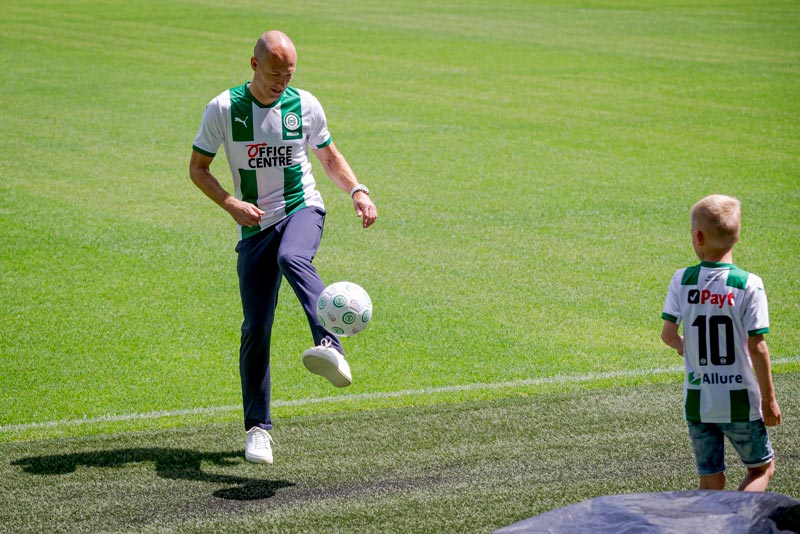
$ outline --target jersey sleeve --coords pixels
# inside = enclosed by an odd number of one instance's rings
[[[769,332],[769,319],[767,298],[763,283],[760,277],[751,273],[745,291],[743,322],[746,330],[749,336],[767,333]]]
[[[661,317],[665,320],[680,324],[681,320],[680,297],[680,287],[684,269],[679,269],[673,276],[670,282],[666,298]]]
[[[324,148],[332,142],[332,138],[328,129],[326,116],[322,107],[318,100],[313,95],[308,94],[310,106],[309,114],[311,119],[311,124],[308,133],[308,144],[312,147],[316,149]]]
[[[224,112],[221,108],[219,99],[213,99],[206,107],[201,120],[201,124],[193,144],[193,150],[209,157],[214,157],[224,141]]]

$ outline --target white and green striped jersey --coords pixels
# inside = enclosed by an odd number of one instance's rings
[[[744,271],[731,264],[702,261],[699,265],[678,270],[671,280],[662,315],[663,319],[679,324],[683,323],[685,369],[684,390],[684,413],[687,421],[717,423],[758,420],[762,418],[760,390],[751,364],[747,341],[749,336],[770,332],[767,299],[762,280],[756,275]]]
[[[206,107],[193,147],[195,151],[213,158],[222,144],[231,169],[236,197],[256,205],[265,212],[260,225],[240,228],[240,238],[245,239],[273,225],[305,206],[324,207],[321,195],[317,190],[308,155],[308,146],[323,148],[332,142],[324,112],[316,97],[308,92],[288,86],[281,97],[270,106],[264,106],[253,97],[248,87],[248,83],[225,91],[213,99]]]

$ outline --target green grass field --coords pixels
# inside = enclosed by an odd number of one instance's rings
[[[568,1],[324,2],[279,3],[188,1],[9,1],[0,20],[0,245],[0,531],[243,531],[306,532],[489,532],[522,518],[603,494],[691,489],[697,484],[680,408],[680,359],[659,341],[661,307],[673,270],[694,263],[687,212],[696,199],[718,191],[743,199],[742,242],[735,248],[735,263],[764,277],[770,301],[770,347],[785,424],[771,431],[779,460],[772,490],[800,498],[798,403],[800,388],[800,286],[796,264],[800,251],[800,6],[795,2]],[[362,231],[348,198],[314,167],[329,213],[316,265],[326,282],[349,279],[367,288],[375,305],[374,321],[364,333],[344,342],[356,381],[344,391],[305,371],[299,356],[312,342],[294,294],[284,286],[272,346],[276,465],[259,467],[244,462],[238,370],[240,311],[235,264],[236,225],[188,179],[188,158],[204,106],[216,93],[250,79],[249,58],[257,35],[272,27],[286,31],[298,46],[299,62],[293,85],[314,92],[325,108],[333,138],[379,206],[379,222]],[[211,169],[230,187],[229,171],[222,155]],[[731,456],[731,479],[743,473]]]

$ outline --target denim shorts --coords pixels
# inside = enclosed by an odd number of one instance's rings
[[[688,422],[689,433],[692,441],[699,475],[704,476],[725,472],[724,453],[724,437],[727,436],[737,453],[739,457],[746,467],[754,468],[768,464],[775,455],[763,420],[756,421],[725,423],[700,423]]]

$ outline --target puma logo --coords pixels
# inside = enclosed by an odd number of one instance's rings
[[[246,129],[247,125],[247,120],[250,118],[246,116],[244,120],[239,117],[235,117],[234,120],[243,124]]]

